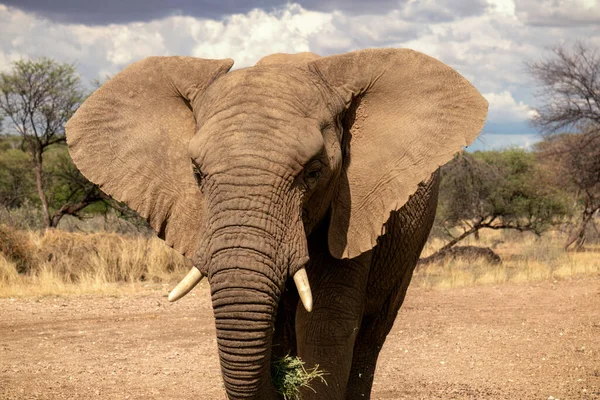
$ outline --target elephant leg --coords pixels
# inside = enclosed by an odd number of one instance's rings
[[[393,326],[402,302],[403,303],[412,273],[412,268],[406,270],[411,273],[399,281],[391,296],[385,301],[381,308],[381,313],[368,315],[364,316],[362,322],[356,341],[351,369],[345,395],[345,400],[370,399],[372,388],[378,357],[383,346],[386,338]]]
[[[365,312],[355,346],[352,367],[346,391],[346,399],[369,399],[370,395],[378,356],[388,334],[392,328],[407,291],[413,273],[434,221],[437,202],[437,194],[439,181],[438,173],[434,173],[430,180],[421,185],[415,194],[399,212],[393,213],[387,224],[387,234],[381,237],[377,247],[373,251],[367,288]]]
[[[355,343],[360,327],[365,304],[365,296],[369,265],[370,254],[366,254],[356,259],[342,261],[327,257],[327,268],[317,261],[308,271],[314,299],[313,312],[307,313],[300,304],[297,309],[296,324],[297,352],[309,369],[319,364],[319,369],[326,371],[326,385],[316,379],[310,383],[315,392],[305,388],[302,393],[302,398],[306,400],[315,399],[343,399],[352,364],[352,357]]]

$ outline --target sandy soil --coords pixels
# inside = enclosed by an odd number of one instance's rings
[[[531,285],[510,285],[444,290],[411,289],[395,326],[382,352],[374,385],[373,399],[596,399],[600,399],[600,277]],[[24,299],[0,299],[0,399],[224,399],[216,352],[213,319],[207,290],[205,286],[180,302],[169,305],[161,292],[113,297],[83,297]]]

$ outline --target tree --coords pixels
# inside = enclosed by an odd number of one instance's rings
[[[594,129],[578,133],[565,133],[547,137],[541,142],[537,144],[536,149],[540,155],[547,170],[552,172],[551,176],[555,184],[574,193],[576,202],[580,211],[579,221],[565,242],[565,249],[571,249],[578,250],[584,247],[587,237],[588,227],[594,224],[594,217],[600,210],[600,130]]]
[[[579,41],[570,49],[564,46],[555,47],[550,58],[528,64],[529,70],[540,88],[538,95],[542,101],[536,110],[538,115],[532,121],[547,137],[537,150],[555,166],[547,165],[555,170],[557,179],[563,185],[573,188],[581,205],[580,222],[566,241],[565,247],[581,248],[585,242],[587,228],[600,208],[600,56],[597,49]],[[556,138],[549,137],[558,134]]]
[[[22,206],[35,192],[35,181],[31,173],[31,164],[28,156],[18,149],[10,148],[2,149],[0,146],[0,204],[4,209],[8,210]]]
[[[0,112],[10,127],[9,133],[19,134],[21,138],[21,149],[29,154],[35,177],[36,190],[41,204],[45,227],[55,227],[64,213],[74,213],[102,198],[98,189],[78,193],[84,195],[75,200],[73,196],[67,196],[64,203],[52,214],[47,192],[49,185],[49,178],[44,169],[44,156],[49,149],[66,143],[64,125],[87,96],[82,88],[74,66],[70,64],[62,64],[47,58],[42,58],[37,60],[23,60],[14,62],[12,72],[0,74]]]
[[[436,224],[438,228],[443,230],[450,239],[448,243],[438,250],[434,256],[445,252],[469,236],[476,235],[483,229],[510,229],[522,232],[529,231],[539,235],[568,213],[567,202],[562,193],[551,186],[544,184],[544,178],[537,164],[535,155],[520,149],[509,149],[502,151],[491,151],[459,154],[450,162],[442,167],[441,172],[442,178]],[[459,234],[453,233],[459,229]]]
[[[565,130],[587,126],[590,132],[597,131],[600,126],[600,57],[598,50],[578,41],[571,50],[564,46],[554,47],[552,57],[535,62],[531,62],[527,64],[530,73],[536,82],[539,89],[537,96],[541,101],[539,107],[535,108],[537,115],[533,118],[533,122],[543,133],[550,134],[559,133]]]

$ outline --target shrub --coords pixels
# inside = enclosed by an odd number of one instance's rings
[[[22,274],[28,272],[37,265],[37,259],[35,255],[35,249],[29,238],[27,233],[17,230],[4,224],[0,224],[0,253],[2,253],[8,261],[14,262],[18,273]]]

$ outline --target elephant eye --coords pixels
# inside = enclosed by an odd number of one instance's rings
[[[313,187],[316,183],[322,174],[323,167],[322,163],[318,160],[314,160],[305,168],[304,175],[304,181],[306,185],[309,189]]]
[[[197,164],[195,163],[193,163],[193,170],[194,176],[198,185],[201,186],[202,182],[204,178],[204,175]]]

